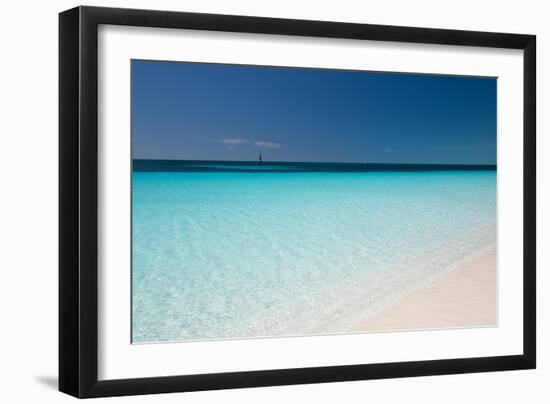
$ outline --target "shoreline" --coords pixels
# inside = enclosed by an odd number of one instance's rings
[[[496,258],[496,245],[494,244],[483,251],[465,260],[442,277],[412,292],[395,303],[367,319],[361,321],[348,329],[347,332],[368,332],[401,331],[449,328],[497,326],[497,281]]]

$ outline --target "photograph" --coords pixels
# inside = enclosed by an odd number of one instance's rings
[[[375,332],[392,332],[497,326],[497,77],[472,76],[131,59],[131,69],[131,327],[133,344],[235,339],[292,337]]]

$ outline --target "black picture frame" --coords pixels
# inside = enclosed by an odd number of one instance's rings
[[[79,398],[283,385],[494,371],[536,368],[536,200],[535,162],[536,80],[536,36],[526,35],[329,22],[175,12],[87,7],[77,7],[59,14],[59,390]],[[235,32],[350,39],[518,49],[523,50],[524,70],[523,111],[524,151],[523,158],[524,200],[523,269],[523,353],[519,355],[322,367],[271,370],[98,381],[98,140],[98,28],[100,24]]]

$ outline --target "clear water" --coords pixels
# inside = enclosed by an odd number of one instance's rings
[[[282,164],[255,169],[251,164],[208,164],[203,162],[189,167],[179,165],[133,164],[133,343],[148,342],[341,333],[399,299],[416,288],[452,269],[457,263],[496,242],[496,169],[429,168],[421,170],[375,167],[359,165],[340,170],[311,165],[297,168]]]

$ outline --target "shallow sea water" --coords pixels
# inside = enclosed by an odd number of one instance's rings
[[[132,212],[133,251],[132,296],[132,330],[134,343],[167,341],[262,337],[341,333],[434,278],[442,275],[462,260],[496,242],[496,170],[392,170],[330,169],[299,169],[282,164],[274,168],[202,163],[192,167],[151,169],[134,166]]]

